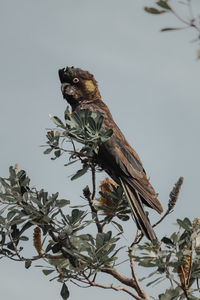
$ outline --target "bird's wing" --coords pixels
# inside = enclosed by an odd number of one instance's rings
[[[110,139],[101,146],[99,154],[100,163],[110,176],[115,180],[120,178],[129,185],[130,188],[137,191],[141,197],[143,202],[148,206],[154,209],[159,213],[163,212],[163,208],[157,198],[157,196],[146,175],[141,161],[139,157],[135,151],[128,143],[123,134],[119,128],[114,121],[110,112],[108,108],[103,101],[95,101],[93,105],[86,106],[83,108],[88,108],[95,112],[100,112],[104,116],[104,120],[103,125],[105,129],[113,129],[113,134]]]
[[[149,181],[146,175],[141,162],[137,154],[133,149],[127,142],[127,141],[118,135],[115,134],[107,141],[104,147],[106,156],[106,152],[109,153],[109,158],[108,165],[112,163],[112,168],[115,173],[125,182],[132,188],[137,191],[142,198],[143,202],[148,206],[154,209],[159,213],[162,213],[163,209],[152,186]]]

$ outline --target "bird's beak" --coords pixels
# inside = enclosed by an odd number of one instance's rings
[[[62,68],[64,69],[60,69],[58,72],[60,81],[62,84],[64,81],[64,70],[66,69]]]
[[[61,85],[61,89],[63,96],[65,99],[69,96],[74,96],[75,94],[75,90],[74,86],[73,86],[69,83],[62,83]]]
[[[70,86],[70,84],[68,83],[62,83],[61,85],[61,89],[63,96],[66,92],[66,91]]]

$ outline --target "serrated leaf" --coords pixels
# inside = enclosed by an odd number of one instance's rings
[[[147,13],[154,14],[161,14],[166,13],[166,10],[159,10],[155,8],[151,7],[145,7],[144,9]]]
[[[49,115],[51,120],[59,127],[65,128],[64,124],[63,123],[57,116],[53,116]]]
[[[93,118],[90,117],[88,120],[89,124],[89,129],[91,129],[91,131],[95,133],[97,129],[96,124]]]
[[[64,300],[68,299],[69,297],[69,292],[68,288],[64,282],[60,293],[60,294],[63,299]]]
[[[61,150],[56,150],[54,153],[57,158],[61,155]]]
[[[110,240],[112,236],[112,232],[110,231],[109,231],[108,232],[104,234],[104,238],[105,242],[109,241]]]
[[[29,238],[25,236],[21,236],[20,235],[19,240],[26,241],[30,240],[29,239]]]
[[[188,299],[191,300],[198,300],[200,299],[192,295],[188,295]]]
[[[101,142],[103,143],[107,141],[112,135],[113,134],[113,130],[112,129],[108,129],[102,137],[101,135]]]
[[[157,1],[156,4],[162,8],[169,10],[171,10],[171,8],[168,4],[167,1],[161,0],[159,1]]]
[[[104,233],[98,233],[96,237],[96,245],[97,249],[102,247],[104,243]]]
[[[10,211],[7,215],[7,220],[10,221],[16,213],[16,211]]]
[[[42,272],[45,273],[43,274],[47,276],[53,272],[55,271],[51,269],[50,270],[48,269],[43,269]]]
[[[82,169],[78,170],[76,174],[72,176],[71,180],[73,181],[74,180],[82,176],[88,171],[89,167],[90,166],[87,166]]]
[[[77,162],[78,161],[80,160],[78,159],[71,161],[68,163],[64,164],[64,166],[68,166]]]
[[[180,30],[184,28],[177,28],[179,27],[175,28],[171,27],[165,27],[167,28],[163,28],[159,31],[164,32],[169,31]]]
[[[161,279],[163,279],[163,277],[159,277],[154,280],[146,284],[147,287],[155,283]]]
[[[182,293],[182,290],[178,287],[174,288],[176,289],[167,289],[165,292],[165,294],[160,294],[159,296],[159,300],[176,300],[178,299],[178,295],[179,297]]]
[[[43,154],[47,154],[52,153],[50,152],[54,149],[53,148],[50,148],[46,149],[43,153]]]
[[[0,183],[6,188],[10,188],[10,185],[5,181],[6,180],[0,177]]]
[[[70,200],[62,199],[58,200],[56,200],[56,206],[60,208],[61,208],[69,204],[70,204]]]
[[[173,246],[174,245],[171,239],[167,238],[168,237],[163,237],[161,240],[162,242],[168,245]]]
[[[25,261],[25,267],[26,269],[30,268],[30,267],[32,263],[33,262],[29,259]]]
[[[81,220],[85,213],[84,211],[77,209],[73,209],[72,212],[72,223],[76,223],[76,222]]]
[[[117,223],[116,221],[112,221],[112,223],[113,223],[117,226],[121,233],[122,231],[123,233],[123,228],[121,224]]]
[[[191,229],[191,223],[189,219],[187,218],[186,217],[183,221],[179,219],[177,219],[177,222],[179,226],[183,228],[187,231],[190,231]]]
[[[100,131],[101,128],[103,123],[104,118],[103,115],[100,115],[98,119],[96,127],[97,127],[97,131]]]

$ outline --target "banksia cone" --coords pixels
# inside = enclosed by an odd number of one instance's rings
[[[192,251],[188,251],[190,252],[184,256],[185,264],[181,266],[178,267],[177,272],[180,279],[180,282],[182,286],[186,289],[188,288],[188,280],[189,272],[191,267],[192,255]],[[187,246],[185,246],[184,249],[186,251],[188,250]]]
[[[180,177],[174,186],[170,194],[170,197],[168,205],[168,211],[171,211],[174,207],[178,199],[179,194],[181,187],[183,183],[184,178],[182,177]]]
[[[111,216],[115,214],[116,205],[115,204],[112,200],[110,200],[102,195],[101,197],[96,200],[99,202],[99,206],[104,212],[104,214],[109,215]],[[109,197],[109,192],[112,192],[113,190],[113,189],[112,185],[116,187],[118,186],[116,182],[115,183],[112,179],[106,178],[101,182],[100,187],[100,192],[105,195]]]
[[[42,254],[42,250],[41,235],[41,231],[39,227],[36,227],[34,230],[33,238],[34,246],[40,256]]]

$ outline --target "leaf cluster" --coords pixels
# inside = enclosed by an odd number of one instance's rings
[[[79,161],[82,163],[82,168],[77,171],[72,177],[71,180],[74,180],[82,176],[87,172],[91,165],[91,162],[94,166],[96,160],[96,156],[99,150],[99,146],[110,138],[113,132],[112,129],[104,129],[103,124],[103,116],[99,113],[94,113],[87,109],[76,111],[70,113],[68,107],[64,113],[64,123],[56,116],[50,116],[55,125],[57,126],[55,130],[51,130],[46,133],[47,141],[46,143],[48,147],[44,152],[44,154],[49,154],[53,152],[54,156],[50,158],[54,160],[58,158],[65,153],[69,153],[69,162],[64,165],[67,166]],[[77,150],[81,143],[82,147]],[[69,149],[69,144],[71,145],[71,149]]]
[[[65,199],[58,199],[58,193],[50,195],[42,189],[38,191],[34,188],[30,186],[30,180],[23,170],[19,171],[13,167],[9,167],[9,178],[0,178],[1,185],[0,204],[2,208],[0,211],[0,250],[1,258],[5,257],[19,261],[24,261],[26,269],[31,266],[32,261],[42,258],[51,266],[47,268],[43,266],[43,272],[46,276],[52,273],[56,273],[56,278],[63,283],[61,293],[62,299],[67,299],[69,292],[65,282],[70,280],[74,280],[85,284],[87,281],[84,277],[90,277],[98,272],[107,265],[113,266],[117,258],[117,254],[121,248],[116,248],[120,233],[114,237],[111,231],[105,232],[99,232],[95,235],[89,233],[87,227],[96,222],[90,217],[87,210],[82,210],[75,208],[68,212],[64,212],[65,206],[69,205],[70,201]],[[36,232],[30,228],[36,226],[42,230],[42,236],[39,234],[34,234],[34,246],[38,244],[43,246],[40,254],[31,258],[26,258],[23,253],[24,247],[24,242],[28,241],[30,237],[29,232]],[[38,241],[35,239],[43,239]]]
[[[174,232],[170,237],[163,237],[160,242],[156,241],[153,243],[146,243],[142,245],[138,245],[138,250],[140,251],[140,255],[135,255],[134,258],[140,266],[147,268],[154,268],[156,271],[151,272],[148,277],[141,279],[143,280],[152,277],[156,277],[146,285],[156,285],[167,279],[170,281],[171,288],[166,290],[164,294],[159,295],[159,299],[185,299],[186,295],[190,299],[197,299],[196,294],[199,290],[198,285],[198,281],[200,277],[200,254],[199,250],[200,228],[200,224],[199,220],[192,223],[187,217],[183,220],[177,219],[177,224],[179,228],[178,232]],[[194,283],[196,282],[197,286],[198,287],[194,288]]]
[[[160,1],[156,1],[154,6],[153,6],[144,7],[144,9],[147,13],[155,15],[161,15],[167,13],[169,13],[175,17],[183,26],[179,27],[166,27],[161,29],[161,32],[175,31],[180,30],[191,28],[196,31],[197,35],[196,39],[192,41],[196,42],[200,40],[200,26],[199,17],[197,13],[194,13],[193,8],[192,0],[183,1],[179,1],[178,5],[182,5],[184,8],[183,10],[181,7],[177,6],[177,1],[163,0],[158,0]],[[200,50],[198,50],[197,55],[197,59],[199,59],[200,57]],[[184,15],[183,11],[184,12],[185,10],[186,14]]]
[[[54,159],[60,156],[64,152],[65,152],[62,146],[64,142],[78,142],[84,145],[81,149],[79,154],[85,154],[86,157],[94,156],[94,153],[98,153],[99,145],[107,141],[111,136],[113,132],[112,129],[105,130],[103,127],[103,116],[99,113],[94,113],[87,109],[82,110],[71,113],[69,112],[68,107],[64,113],[64,123],[56,116],[51,116],[52,120],[57,127],[56,130],[52,130],[47,132],[47,143],[50,147],[45,150],[44,154],[49,154],[54,150]],[[77,154],[77,158],[79,153],[73,153],[77,151],[71,151],[72,157],[69,158],[74,158],[75,154]],[[84,157],[84,155],[81,156]]]
[[[9,178],[0,177],[0,258],[6,257],[16,261],[23,261],[26,268],[30,268],[33,261],[42,259],[45,265],[41,265],[44,276],[55,275],[51,279],[56,279],[62,283],[61,296],[64,300],[69,298],[68,282],[84,287],[95,286],[117,290],[123,290],[130,295],[136,296],[131,291],[123,287],[115,287],[111,284],[105,286],[96,282],[96,278],[99,272],[108,273],[126,286],[134,289],[143,299],[145,294],[137,281],[133,265],[133,261],[137,262],[140,267],[155,269],[145,279],[154,277],[146,286],[154,285],[166,279],[170,280],[170,288],[158,297],[162,300],[171,299],[195,299],[197,291],[199,291],[198,282],[200,275],[200,222],[197,218],[192,224],[189,219],[177,220],[179,230],[168,237],[164,237],[161,241],[147,242],[143,244],[138,244],[138,238],[136,234],[134,245],[136,251],[139,251],[139,255],[133,255],[130,249],[128,258],[133,278],[128,278],[119,273],[116,269],[118,262],[118,253],[123,247],[121,236],[124,231],[122,223],[115,221],[117,217],[120,221],[128,221],[130,210],[121,187],[110,182],[109,189],[100,189],[100,199],[96,195],[96,187],[95,174],[98,169],[96,158],[100,145],[108,140],[112,134],[112,130],[104,130],[103,125],[103,117],[99,114],[94,114],[88,110],[78,111],[70,114],[67,108],[65,112],[65,119],[64,123],[57,117],[51,117],[57,127],[47,132],[47,147],[45,154],[55,153],[52,159],[56,159],[63,154],[68,154],[70,162],[65,165],[80,161],[82,166],[71,179],[75,179],[86,173],[89,168],[91,170],[93,191],[91,193],[88,185],[83,191],[85,204],[69,208],[69,199],[58,199],[59,193],[49,194],[44,189],[38,190],[30,185],[30,180],[23,169],[19,171],[17,167],[9,167]],[[183,179],[181,177],[171,192],[169,205],[165,216],[173,209],[177,199]],[[30,237],[31,232],[33,236],[32,243],[35,248],[36,256],[24,257],[24,248]],[[118,230],[114,235],[114,228]]]

